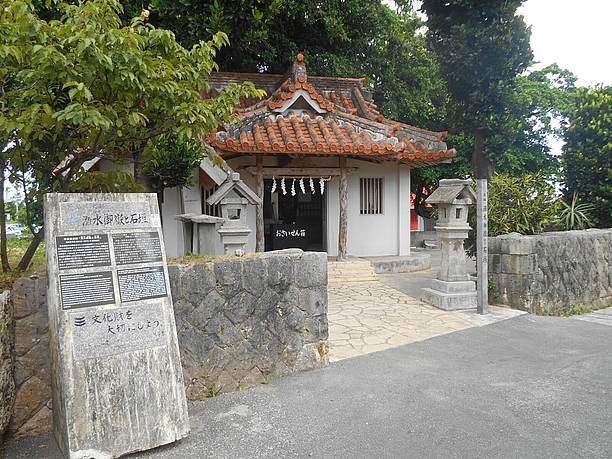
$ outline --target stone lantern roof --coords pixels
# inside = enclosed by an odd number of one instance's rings
[[[248,186],[240,179],[240,173],[232,172],[227,177],[224,183],[206,200],[209,205],[215,205],[219,203],[232,192],[236,193],[241,198],[245,199],[248,204],[257,205],[262,204],[262,199]]]
[[[477,198],[470,185],[471,181],[469,180],[453,179],[442,179],[439,183],[439,187],[426,199],[426,203],[433,204],[458,204],[458,203],[471,205],[476,203]]]
[[[363,86],[364,79],[354,78],[320,77],[308,75],[303,55],[299,54],[286,75],[227,73],[221,72],[211,75],[211,96],[219,92],[229,83],[253,82],[255,86],[266,91],[268,95],[264,100],[245,100],[238,112],[239,122],[225,127],[209,136],[208,141],[225,158],[259,153],[276,154],[295,154],[321,156],[351,156],[374,161],[393,160],[419,167],[451,162],[455,154],[455,149],[448,149],[445,141],[447,132],[434,132],[386,119],[378,109]]]

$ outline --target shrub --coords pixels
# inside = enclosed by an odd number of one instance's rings
[[[553,185],[547,181],[541,173],[535,173],[519,176],[512,176],[496,174],[489,180],[488,219],[488,237],[514,232],[527,235],[539,233],[552,227],[557,222],[561,207],[561,203]],[[470,225],[473,228],[466,243],[466,249],[469,255],[473,256],[476,251],[476,211],[472,208],[469,219]]]
[[[571,202],[568,203],[564,200],[560,200],[561,204],[561,210],[558,219],[558,223],[562,229],[567,230],[585,229],[593,226],[593,220],[591,213],[595,210],[595,206],[589,203],[581,203],[576,192],[574,193]]]

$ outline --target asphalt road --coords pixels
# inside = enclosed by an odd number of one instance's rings
[[[612,457],[612,326],[570,318],[523,316],[482,327],[478,327],[381,352],[338,362],[325,369],[299,374],[239,393],[228,394],[190,405],[192,434],[178,444],[133,456],[140,458],[281,458],[305,457],[324,458],[530,457],[537,458]],[[57,451],[49,436],[7,445],[9,458],[57,458]]]

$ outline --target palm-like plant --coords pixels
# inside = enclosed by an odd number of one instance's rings
[[[561,199],[562,208],[558,220],[562,227],[566,230],[585,229],[593,226],[592,218],[590,214],[594,209],[594,205],[587,203],[581,203],[576,192],[574,193],[571,202],[569,203]]]

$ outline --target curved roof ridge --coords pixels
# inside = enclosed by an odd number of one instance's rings
[[[390,120],[384,119],[381,121],[368,119],[344,112],[336,114],[349,119],[353,122],[364,124],[375,129],[380,129],[389,130],[396,133],[403,131],[408,131],[413,137],[417,137],[421,140],[424,140],[443,143],[446,138],[447,132],[445,131],[439,132],[426,130],[421,128],[417,128],[409,125],[397,122],[390,122]]]

